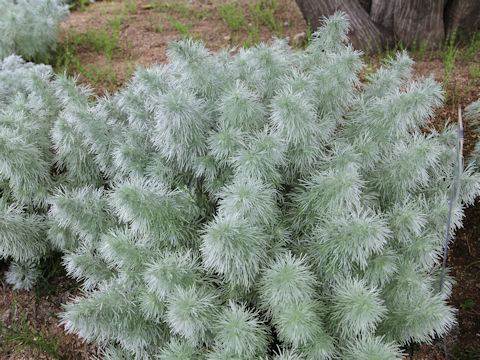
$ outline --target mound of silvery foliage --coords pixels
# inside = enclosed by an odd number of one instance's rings
[[[57,32],[59,25],[69,14],[68,5],[65,5],[63,0],[0,0],[0,60],[10,55],[15,54],[23,57],[24,59],[44,62],[49,59],[56,48],[58,39]]]
[[[55,112],[46,116],[45,143],[35,144],[40,135],[32,136],[29,146],[47,149],[41,170],[32,169],[46,179],[36,184],[26,164],[15,175],[12,165],[31,158],[11,152],[0,160],[6,209],[25,218],[26,234],[34,229],[28,222],[31,215],[48,233],[49,247],[64,251],[63,261],[68,273],[83,283],[83,293],[66,305],[62,317],[65,328],[104,348],[106,359],[400,359],[402,344],[425,342],[446,334],[455,323],[455,309],[448,304],[452,281],[448,276],[440,288],[440,264],[452,185],[456,166],[457,127],[450,125],[438,131],[429,127],[434,107],[442,104],[442,87],[431,78],[410,79],[412,62],[404,53],[388,60],[362,83],[358,75],[363,66],[360,55],[347,44],[348,21],[338,12],[318,29],[306,51],[291,50],[283,39],[230,53],[211,53],[201,44],[186,40],[170,44],[168,64],[138,70],[127,86],[115,94],[94,100],[90,91],[61,76],[45,84],[45,94],[52,94]],[[470,163],[463,169],[459,196],[454,208],[450,236],[461,226],[464,206],[472,203],[479,192],[479,175]],[[30,243],[12,232],[6,242],[10,250],[1,254],[11,258]],[[24,183],[34,190],[27,208],[21,206],[24,192],[14,193]],[[0,232],[14,227],[7,222]]]
[[[478,120],[480,120],[480,99],[467,106],[466,109],[466,117],[469,119],[473,120],[477,120],[477,121],[473,123],[473,127],[478,134],[480,122],[479,124]],[[480,164],[480,143],[477,142],[472,155],[477,164]]]

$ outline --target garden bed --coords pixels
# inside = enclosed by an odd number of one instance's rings
[[[76,7],[64,26],[56,60],[53,64],[57,71],[66,71],[71,74],[81,73],[79,81],[92,86],[99,95],[113,91],[123,86],[138,65],[147,67],[155,63],[166,61],[166,48],[170,41],[186,36],[202,40],[210,50],[253,45],[259,41],[268,41],[273,36],[290,37],[292,46],[303,46],[303,37],[310,33],[294,1],[287,0],[267,1],[245,0],[237,2],[236,8],[223,7],[216,1],[128,0],[120,2],[100,2]],[[58,324],[62,305],[78,292],[78,286],[74,281],[66,279],[58,258],[42,265],[50,275],[31,292],[13,291],[4,281],[5,264],[1,263],[0,314],[0,359],[86,359],[93,355],[99,355],[96,348],[83,342],[74,335],[66,335]],[[444,359],[446,351],[453,359],[475,359],[480,357],[480,235],[478,226],[480,215],[480,205],[478,202],[467,210],[463,228],[458,233],[449,253],[448,265],[456,281],[450,303],[457,309],[458,327],[444,340],[432,345],[413,346],[404,350],[411,359]],[[475,36],[473,41],[447,42],[440,50],[429,52],[413,48],[412,55],[416,61],[413,77],[434,75],[436,80],[444,83],[447,96],[445,106],[436,110],[435,128],[441,127],[448,118],[456,122],[459,103],[463,108],[480,96],[480,36]],[[470,154],[477,140],[470,121],[465,120],[465,155]],[[379,66],[381,57],[365,55],[366,73]]]

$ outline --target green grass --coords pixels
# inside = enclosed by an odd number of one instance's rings
[[[156,23],[153,26],[154,30],[158,33],[161,34],[163,31],[163,17],[161,16],[159,16]]]
[[[389,43],[387,43],[384,51],[379,51],[378,53],[381,58],[391,57],[395,57],[395,56],[397,52],[407,50],[407,47],[403,44],[402,40],[400,40],[395,43],[393,47],[392,46],[391,48]]]
[[[80,11],[84,11],[86,10],[88,5],[91,3],[90,0],[74,0],[69,4],[69,8],[70,10],[79,9]]]
[[[259,43],[260,42],[259,33],[259,29],[258,25],[249,24],[249,29],[247,38],[244,42],[242,46],[245,48],[248,48],[253,46]]]
[[[151,0],[151,5],[156,11],[163,12],[167,12],[174,13],[181,16],[185,17],[189,19],[202,19],[208,16],[206,10],[198,10],[193,7],[191,3],[185,0]]]
[[[58,49],[56,63],[54,67],[56,72],[65,72],[69,75],[81,73],[93,87],[100,83],[106,84],[111,86],[115,86],[117,82],[116,76],[112,66],[112,58],[114,54],[114,50],[118,48],[118,37],[112,40],[108,38],[108,33],[104,29],[98,32],[91,30],[81,34],[75,34],[61,44]],[[91,65],[85,66],[81,63],[79,58],[75,56],[76,50],[79,46],[86,46],[100,52],[104,52],[107,62],[107,66],[103,69],[99,69]]]
[[[187,37],[191,37],[189,32],[190,28],[193,25],[187,25],[171,16],[169,17],[168,17],[173,27],[177,32],[183,36]]]
[[[475,349],[471,348],[467,349],[461,349],[457,347],[454,347],[452,352],[454,357],[453,358],[457,360],[478,360],[480,357],[480,349]]]
[[[470,72],[470,75],[472,79],[473,80],[478,84],[476,85],[480,84],[480,64],[474,63],[472,64],[471,64],[469,68]]]
[[[87,68],[84,68],[83,73],[85,77],[89,80],[89,83],[95,86],[99,83],[105,83],[111,86],[115,86],[117,83],[117,79],[111,63],[108,63],[105,69],[99,69],[94,66],[90,64]]]
[[[10,311],[10,315],[12,319],[19,319],[16,321],[11,321],[7,324],[0,323],[0,347],[8,345],[13,345],[16,351],[26,348],[32,349],[37,354],[47,354],[56,359],[60,359],[59,352],[60,346],[62,339],[62,333],[56,336],[48,333],[45,329],[38,329],[28,321],[28,313],[23,308],[21,304],[16,301],[14,296]],[[44,328],[47,328],[47,324],[45,320]]]
[[[428,49],[428,39],[423,41],[418,42],[418,38],[417,33],[414,38],[413,42],[410,48],[411,53],[413,54],[413,58],[416,60],[422,60]]]
[[[464,303],[460,305],[460,309],[463,311],[467,310],[475,306],[475,304],[474,300],[469,298],[470,299],[465,300],[465,302]]]
[[[445,103],[451,103],[454,107],[468,98],[470,90],[473,85],[480,86],[480,65],[474,62],[480,51],[480,31],[474,33],[471,37],[460,39],[455,31],[446,37],[445,41],[440,44],[436,50],[429,49],[426,41],[419,43],[415,37],[412,45],[408,47],[399,41],[391,46],[387,45],[386,49],[382,51],[378,49],[378,59],[380,63],[386,57],[392,57],[399,51],[407,50],[412,58],[417,61],[423,60],[430,61],[436,56],[443,63],[444,73],[442,80],[442,88],[445,92]],[[454,71],[457,64],[468,62],[472,62],[469,66],[470,74],[470,78],[466,85],[462,90],[456,82],[452,83]],[[371,72],[374,63],[368,50],[363,56],[364,63],[366,64],[366,73]]]
[[[306,38],[304,44],[305,49],[310,44],[313,32],[312,29],[310,20],[307,21]]]
[[[284,5],[283,0],[257,0],[251,3],[249,7],[243,8],[237,0],[215,0],[213,9],[194,7],[189,0],[151,0],[150,4],[144,5],[144,9],[153,9],[160,13],[158,20],[152,19],[152,28],[158,33],[163,33],[167,25],[165,21],[169,21],[171,25],[181,36],[192,37],[192,27],[198,19],[220,17],[228,26],[231,31],[229,35],[231,46],[252,47],[260,42],[260,35],[264,26],[275,35],[280,35],[284,20],[279,15]],[[117,80],[112,66],[112,57],[123,56],[119,38],[121,28],[125,21],[129,20],[128,13],[134,13],[136,8],[136,0],[126,0],[110,15],[107,25],[97,30],[89,30],[82,34],[73,34],[67,43],[60,44],[60,55],[57,59],[57,68],[65,70],[71,69],[82,73],[94,85],[100,83],[115,84]],[[461,101],[469,92],[452,88],[456,87],[451,84],[455,67],[458,62],[474,62],[480,50],[480,31],[467,38],[459,38],[455,32],[444,41],[437,51],[430,51],[426,42],[421,42],[416,38],[408,49],[410,54],[415,60],[426,60],[427,55],[431,60],[436,53],[443,63],[445,74],[442,80],[444,90],[449,89],[446,98],[453,101]],[[107,66],[102,71],[91,66],[83,66],[73,54],[79,45],[104,54],[107,60]],[[480,65],[476,63],[469,64],[471,81],[468,88],[480,84]],[[394,56],[397,51],[401,51],[408,48],[402,42],[398,41],[380,53],[379,57]],[[371,61],[369,52],[365,52],[364,59],[368,69],[373,71],[375,64]],[[308,46],[312,31],[310,25],[307,30],[307,39],[303,45]],[[76,6],[85,6],[89,0],[76,0]]]
[[[152,0],[152,4],[157,11],[168,11],[176,13],[182,15],[188,16],[190,12],[191,6],[192,5],[188,4],[183,0]]]
[[[136,12],[136,0],[127,0],[125,3],[125,9],[131,14],[135,14]]]
[[[119,38],[122,25],[128,17],[127,13],[136,7],[136,0],[130,0],[124,4],[121,12],[117,7],[114,11],[114,15],[107,19],[108,25],[95,29],[88,29],[82,33],[73,31],[68,36],[58,47],[55,68],[56,72],[65,72],[70,75],[77,73],[81,73],[89,82],[93,87],[100,83],[115,86],[117,82],[116,76],[112,66],[112,60],[114,56],[122,56],[123,49],[121,47]],[[106,59],[107,65],[104,69],[99,69],[91,65],[85,66],[80,61],[75,55],[76,51],[79,47],[83,47],[104,54]],[[103,11],[106,17],[107,12]]]
[[[26,307],[37,306],[34,304],[50,303],[55,308],[59,308],[57,293],[73,292],[80,286],[77,282],[71,279],[67,279],[65,270],[62,264],[61,257],[61,253],[56,252],[50,257],[41,261],[39,267],[41,274],[34,288],[29,292],[37,298],[29,298],[29,304],[22,303],[16,299],[16,292],[13,292],[13,297],[11,302],[9,319],[4,323],[0,323],[0,348],[8,346],[12,347],[15,352],[24,349],[31,349],[37,356],[41,354],[47,354],[54,359],[61,359],[59,352],[63,337],[62,331],[57,335],[50,333],[50,329],[58,323],[59,319],[55,313],[51,312],[46,307],[47,315],[41,324],[35,319],[30,318],[30,313]],[[4,282],[0,280],[1,286],[7,286]],[[30,305],[32,300],[34,305]]]
[[[241,28],[245,28],[248,24],[242,7],[238,5],[235,1],[230,1],[226,2],[217,2],[216,8],[218,13],[222,18],[229,26],[232,31],[237,31]]]
[[[462,40],[465,44],[465,48],[461,55],[460,61],[463,63],[464,62],[472,62],[476,61],[476,58],[480,52],[480,31],[477,31],[468,38],[464,38],[462,35]]]
[[[250,12],[254,23],[258,25],[262,24],[266,25],[269,30],[274,33],[278,33],[282,25],[281,21],[277,21],[275,14],[281,8],[281,4],[276,0],[257,0],[256,4],[251,5]]]
[[[459,50],[458,45],[456,41],[456,33],[455,31],[448,36],[443,44],[440,44],[438,51],[438,55],[444,64],[445,74],[443,80],[443,90],[446,90],[447,86],[450,81],[455,65],[456,60],[459,54]]]
[[[5,344],[14,343],[16,351],[26,347],[33,349],[37,353],[47,353],[55,359],[59,359],[60,337],[54,337],[50,336],[44,331],[33,328],[27,324],[26,315],[24,315],[20,324],[11,324],[9,328],[5,324],[0,324],[0,329],[1,333],[0,340],[0,345]]]
[[[104,53],[108,61],[111,61],[115,50],[120,48],[119,41],[119,31],[112,29],[112,31],[107,30],[107,29],[103,27],[99,29],[90,29],[83,33],[75,35],[81,38],[80,42],[85,46],[90,48],[96,51]]]
[[[83,66],[75,55],[76,50],[80,45],[82,38],[78,36],[71,36],[61,42],[57,48],[56,61],[54,65],[56,72],[65,72],[70,73],[70,69],[74,68],[79,69]]]

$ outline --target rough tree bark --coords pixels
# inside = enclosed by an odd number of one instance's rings
[[[469,34],[473,33],[480,28],[480,0],[455,0],[451,1],[448,1],[445,13],[446,13],[446,27],[447,31],[452,31],[453,29],[457,29],[462,32]]]
[[[438,44],[444,40],[445,36],[445,27],[443,19],[443,12],[446,4],[446,0],[394,0],[393,31],[397,38],[401,40],[404,44],[423,43],[434,45]]]
[[[400,39],[405,45],[422,44],[433,47],[441,43],[449,33],[456,29],[465,33],[471,33],[480,28],[480,0],[296,0],[299,7],[304,17],[311,25],[312,29],[316,29],[321,23],[321,18],[329,16],[338,10],[344,11],[350,19],[351,31],[348,35],[354,47],[365,50],[375,51]]]
[[[394,11],[395,1],[376,0],[372,0],[372,3],[370,13],[370,17],[372,18],[373,22],[382,26],[389,31],[393,31],[394,19]]]
[[[317,29],[321,24],[322,18],[332,15],[335,11],[340,10],[344,11],[349,18],[350,22],[351,30],[349,34],[350,39],[354,47],[360,49],[383,47],[389,42],[391,43],[393,39],[392,34],[382,28],[382,26],[374,23],[365,9],[358,0],[324,0],[320,1],[316,0],[296,0],[297,3],[303,15],[313,30]]]

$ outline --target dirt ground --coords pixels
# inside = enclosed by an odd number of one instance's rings
[[[238,0],[246,15],[246,23],[234,32],[216,11],[217,1],[201,0],[185,0],[186,7],[174,6],[182,1],[164,0],[132,0],[120,2],[98,2],[73,11],[60,36],[63,41],[58,52],[70,51],[69,73],[79,72],[75,67],[75,59],[87,69],[109,69],[111,75],[80,76],[79,82],[93,85],[99,95],[123,86],[136,67],[166,61],[166,50],[169,42],[182,37],[171,18],[187,24],[188,32],[192,37],[203,40],[212,51],[238,44],[248,44],[252,39],[250,10],[257,0]],[[96,347],[84,343],[74,335],[67,335],[59,325],[61,306],[78,292],[78,284],[66,278],[58,264],[50,265],[55,267],[51,277],[31,292],[13,291],[5,282],[6,263],[0,263],[0,359],[9,360],[32,359],[87,359],[93,355],[99,355]],[[480,202],[467,209],[463,228],[458,233],[449,251],[448,264],[456,281],[450,303],[458,310],[457,317],[458,325],[447,338],[430,345],[415,345],[405,349],[408,359],[414,360],[450,359],[469,360],[480,359],[480,231],[479,227]],[[480,80],[472,75],[472,67],[480,62],[480,53],[468,61],[457,60],[447,87],[448,100],[445,106],[436,110],[435,126],[440,126],[448,119],[456,121],[458,114],[458,103],[464,107],[480,96]],[[292,45],[299,46],[293,40],[297,35],[309,31],[301,14],[293,0],[276,0],[280,5],[275,12],[276,25],[275,30],[263,23],[259,26],[258,37],[260,41],[269,41],[274,34],[279,37],[290,37]],[[108,57],[105,50],[97,50],[90,42],[81,41],[72,46],[79,34],[94,30],[112,31],[112,19],[121,19],[118,29],[118,43]],[[414,76],[428,76],[433,73],[437,81],[443,81],[446,68],[437,51],[415,59]],[[472,132],[471,121],[465,120],[465,155],[471,153],[476,142],[476,134]],[[378,57],[370,57],[366,60],[367,66],[374,67],[379,64]],[[29,329],[29,336],[21,335],[23,329]],[[58,60],[55,68],[61,69],[62,63]]]
[[[202,40],[210,50],[214,51],[235,46],[253,43],[255,35],[251,30],[255,27],[255,19],[250,16],[250,6],[256,3],[256,0],[236,0],[245,13],[245,23],[241,25],[237,31],[233,31],[217,10],[218,0],[179,0],[122,0],[109,2],[98,2],[90,5],[83,11],[74,11],[64,27],[63,39],[72,41],[74,37],[73,33],[82,33],[94,29],[100,30],[105,29],[109,32],[113,32],[110,20],[117,18],[120,22],[119,45],[114,51],[110,60],[87,44],[80,44],[76,54],[81,64],[88,68],[104,69],[111,68],[115,74],[115,84],[108,81],[99,81],[95,87],[98,94],[102,95],[106,91],[121,86],[138,66],[146,67],[153,64],[167,61],[166,53],[169,42],[180,39],[184,36],[175,28],[175,19],[188,27],[188,34],[195,39]],[[273,32],[263,21],[258,28],[258,39],[262,42],[267,42],[274,36],[293,39],[296,35],[309,30],[295,2],[290,0],[275,0],[281,7],[275,12],[276,28]],[[129,1],[134,1],[135,10],[126,9],[125,4]],[[80,81],[89,84],[88,79],[81,75]],[[162,24],[160,33],[157,25]]]

